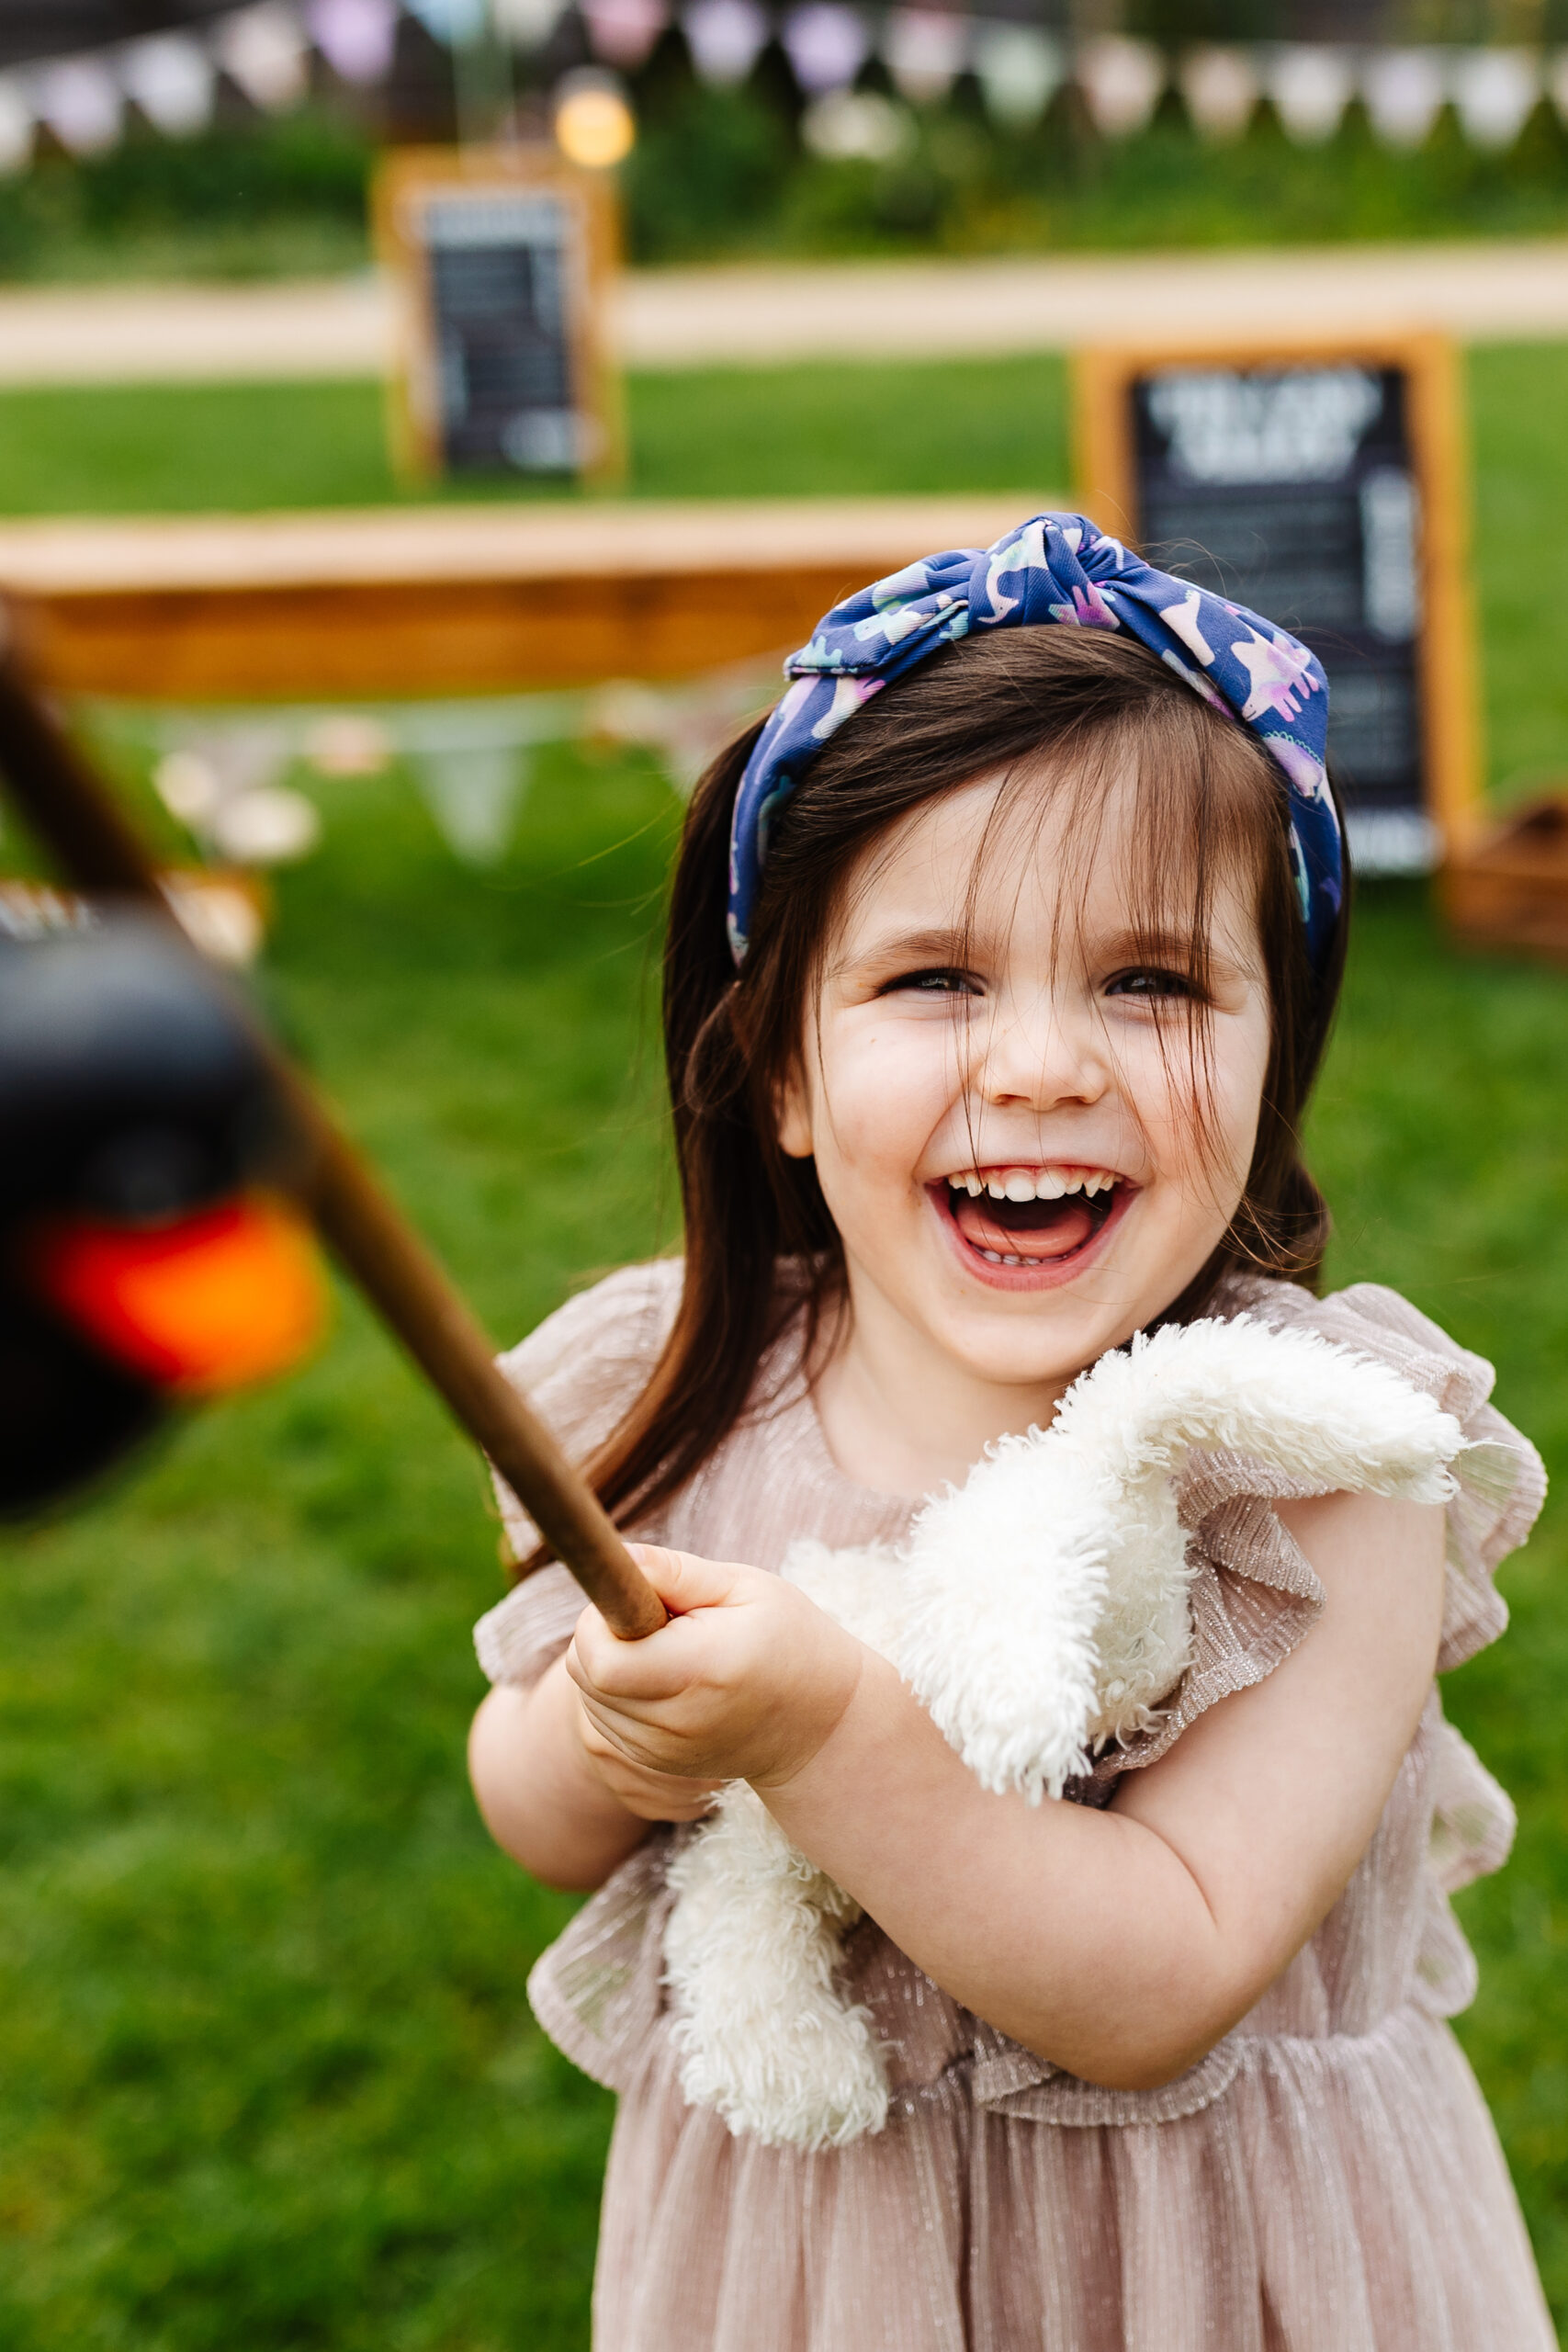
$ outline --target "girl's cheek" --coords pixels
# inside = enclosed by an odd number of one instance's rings
[[[1156,1046],[1144,1065],[1132,1095],[1156,1165],[1163,1174],[1213,1204],[1217,1187],[1242,1186],[1250,1165],[1261,1106],[1267,1052],[1245,1027],[1233,1032],[1222,1024],[1213,1040],[1214,1051],[1206,1058],[1182,1046],[1162,1055]]]
[[[1135,1126],[1140,1156],[1173,1209],[1181,1195],[1193,1212],[1206,1215],[1213,1207],[1217,1174],[1222,1186],[1232,1158],[1228,1106],[1218,1101],[1205,1104],[1201,1089],[1201,1076],[1188,1053],[1179,1048],[1162,1052],[1159,1042],[1139,1037],[1117,1062],[1118,1091]]]
[[[1150,1029],[1120,1040],[1111,1057],[1117,1091],[1127,1111],[1134,1117],[1161,1173],[1172,1175],[1189,1154],[1193,1136],[1197,1075],[1190,1050],[1179,1041],[1164,1042]]]
[[[828,1042],[823,1067],[825,1102],[840,1157],[866,1167],[900,1163],[907,1169],[922,1155],[931,1130],[958,1090],[957,1061],[949,1037],[935,1024],[881,1025]]]

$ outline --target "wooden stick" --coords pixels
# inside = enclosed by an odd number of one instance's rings
[[[639,1639],[667,1622],[664,1608],[591,1489],[526,1401],[498,1370],[491,1342],[453,1283],[299,1072],[269,1038],[258,1041],[308,1148],[305,1201],[322,1237],[343,1267],[527,1509],[545,1540],[622,1638]],[[0,607],[0,768],[27,822],[79,890],[130,898],[175,921],[147,850],[28,677],[17,653],[9,616]]]

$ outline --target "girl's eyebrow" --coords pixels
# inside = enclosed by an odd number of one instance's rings
[[[897,932],[871,939],[851,955],[840,959],[840,969],[850,964],[877,963],[944,966],[970,966],[987,961],[989,943],[979,933],[953,927],[936,926]],[[1165,960],[1190,966],[1195,944],[1190,931],[1128,928],[1101,933],[1080,933],[1075,944],[1087,962],[1118,964]],[[1228,971],[1235,968],[1235,960],[1212,938],[1205,946],[1210,965]]]
[[[1111,963],[1135,963],[1151,959],[1174,959],[1190,963],[1196,943],[1190,931],[1145,927],[1141,929],[1129,928],[1083,936],[1082,944],[1092,960]],[[1220,954],[1212,940],[1206,949],[1213,960]]]
[[[1190,972],[1200,952],[1210,972],[1227,978],[1239,978],[1247,967],[1215,937],[1199,938],[1190,930],[1157,929],[1126,930],[1082,937],[1082,950],[1088,962],[1106,966],[1167,963]]]
[[[974,933],[944,926],[896,932],[871,939],[842,963],[883,962],[913,965],[949,966],[972,963],[981,944]]]

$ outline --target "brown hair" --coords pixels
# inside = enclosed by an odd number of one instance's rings
[[[625,1524],[669,1498],[694,1474],[748,1408],[761,1360],[793,1317],[801,1317],[801,1362],[810,1360],[824,1315],[842,1303],[842,1252],[810,1161],[786,1158],[774,1134],[778,1087],[801,1052],[809,1006],[850,876],[879,835],[941,793],[999,771],[1010,797],[1071,795],[1068,841],[1091,845],[1111,768],[1135,791],[1134,928],[1168,936],[1171,876],[1189,876],[1190,1017],[1198,1019],[1214,884],[1236,874],[1252,891],[1273,1012],[1272,1043],[1255,1148],[1244,1198],[1211,1261],[1160,1320],[1190,1319],[1228,1269],[1247,1267],[1315,1283],[1328,1231],[1327,1210],[1301,1158],[1298,1125],[1327,1039],[1344,958],[1345,910],[1321,973],[1312,974],[1295,898],[1280,773],[1256,740],[1130,638],[1067,628],[1037,628],[966,639],[933,656],[865,707],[825,745],[774,821],[743,971],[737,976],[725,933],[728,832],[735,791],[761,727],[752,728],[716,761],[695,788],[674,875],[664,961],[664,1034],[686,1242],[684,1281],[673,1328],[642,1394],[587,1467],[605,1507]]]

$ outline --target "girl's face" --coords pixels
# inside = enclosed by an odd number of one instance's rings
[[[1125,893],[1134,795],[1111,789],[1090,854],[1077,854],[1054,808],[998,807],[1000,782],[988,778],[928,803],[871,850],[850,886],[795,1076],[781,1101],[780,1141],[789,1155],[812,1158],[846,1253],[853,1331],[875,1332],[916,1364],[991,1385],[1055,1391],[1169,1306],[1211,1257],[1240,1201],[1251,1159],[1270,1046],[1270,1006],[1255,921],[1236,882],[1214,888],[1204,1018],[1190,1022],[1181,878],[1172,889],[1170,953],[1134,941]]]

